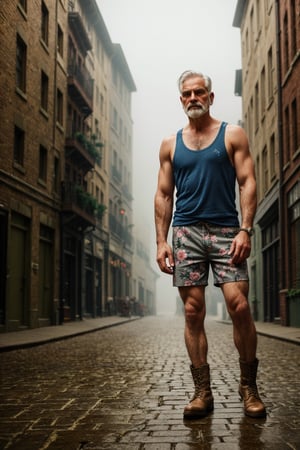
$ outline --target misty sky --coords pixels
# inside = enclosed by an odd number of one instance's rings
[[[240,30],[232,27],[237,0],[144,0],[97,0],[99,7],[112,41],[121,45],[137,88],[137,92],[133,94],[132,108],[133,128],[133,172],[134,220],[136,231],[147,218],[146,231],[142,234],[153,241],[151,248],[152,266],[156,271],[155,252],[155,241],[153,217],[153,198],[156,188],[158,165],[158,152],[162,139],[185,125],[186,119],[179,102],[179,95],[177,87],[177,79],[185,69],[195,69],[207,74],[212,78],[215,100],[210,113],[219,119],[234,123],[241,119],[241,99],[234,96],[235,70],[241,68]],[[171,286],[172,281],[170,276],[162,274],[157,284],[158,312],[174,311],[177,290]]]

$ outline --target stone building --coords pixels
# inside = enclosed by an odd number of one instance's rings
[[[118,304],[124,297],[132,295],[132,274],[133,268],[132,264],[133,250],[133,218],[132,203],[133,199],[132,188],[132,128],[131,105],[131,94],[136,88],[120,44],[113,44],[111,63],[110,108],[109,163],[110,184],[109,189],[109,218],[110,238],[108,247],[109,253],[109,292],[115,303],[115,306],[118,310]]]

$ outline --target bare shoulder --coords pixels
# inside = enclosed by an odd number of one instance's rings
[[[173,157],[175,148],[176,137],[176,133],[164,138],[162,141],[160,149],[160,158],[163,159],[171,159],[172,161]]]
[[[233,150],[245,148],[247,149],[248,147],[248,139],[244,129],[240,126],[232,124],[228,124],[226,130],[226,145]]]

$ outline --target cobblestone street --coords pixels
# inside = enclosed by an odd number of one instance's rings
[[[183,422],[183,409],[193,391],[188,359],[183,340],[183,317],[147,317],[129,323],[57,342],[1,354],[0,433],[0,448],[12,450],[94,450],[98,449],[123,450],[177,450],[198,449],[225,450],[300,449],[300,389],[299,368],[300,346],[259,335],[258,346],[258,357],[260,361],[258,380],[259,391],[267,407],[267,419],[256,419],[246,418],[237,392],[239,377],[238,356],[232,341],[232,326],[207,320],[207,329],[213,393],[215,401],[215,409],[208,417],[195,421]]]

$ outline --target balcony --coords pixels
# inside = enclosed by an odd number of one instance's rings
[[[90,226],[96,226],[96,213],[98,204],[95,198],[89,193],[84,191],[82,187],[75,184],[71,182],[64,182],[62,189],[62,195],[63,205],[62,209],[64,214],[64,220],[65,224],[71,224],[74,228],[83,230]]]
[[[92,113],[93,109],[93,81],[88,71],[84,67],[80,66],[75,62],[71,62],[68,66],[68,93],[70,97],[78,107],[82,113],[86,117]]]
[[[95,167],[95,163],[101,165],[101,154],[99,149],[104,145],[99,142],[95,143],[91,141],[83,134],[78,132],[74,132],[71,124],[68,128],[67,136],[65,144],[66,154],[66,158],[70,160],[77,166],[81,169],[84,175]]]
[[[74,37],[78,46],[83,54],[85,56],[87,52],[92,49],[92,44],[89,36],[85,26],[79,13],[78,12],[74,12],[70,8],[68,15],[68,21],[70,29],[71,30]]]
[[[132,244],[132,235],[129,226],[125,226],[119,221],[111,214],[109,216],[109,223],[110,231],[117,236],[120,241],[122,241],[123,245],[129,247],[127,248],[131,248]]]

